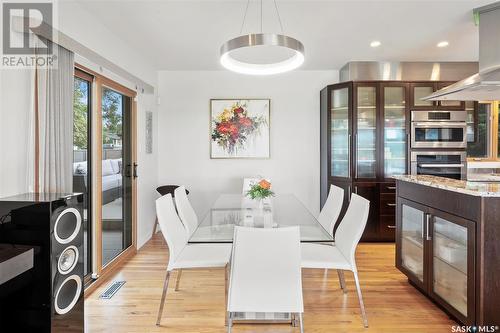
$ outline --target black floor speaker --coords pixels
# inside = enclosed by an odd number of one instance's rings
[[[83,238],[83,198],[81,194],[29,193],[0,199],[0,242],[16,245],[28,245],[34,247],[34,268],[0,285],[0,332],[52,332],[63,333],[84,332],[83,279],[84,261]]]

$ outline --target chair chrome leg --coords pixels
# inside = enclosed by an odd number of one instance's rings
[[[162,315],[164,305],[166,297],[168,286],[170,275],[170,271],[167,271],[164,283],[163,291],[159,309],[157,319],[156,325],[160,327],[160,323]]]
[[[229,325],[228,324],[228,321],[229,313],[227,309],[228,301],[228,291],[229,273],[229,264],[226,264],[225,269],[225,326]]]
[[[182,269],[179,269],[177,272],[176,280],[175,291],[178,291],[179,290],[179,286],[182,273]]]
[[[156,217],[153,228],[152,233],[152,237],[155,235],[158,223],[158,218]]]
[[[228,325],[226,326],[228,326],[227,331],[229,333],[231,333],[232,325],[232,314],[233,313],[229,312],[228,317],[229,317],[228,321]]]
[[[347,291],[346,287],[344,274],[343,270],[337,269],[337,271],[339,279],[340,286],[344,293],[345,295],[347,292]]]
[[[358,276],[357,272],[353,272],[358,296],[360,306],[363,320],[364,327],[367,328],[368,328],[368,323],[366,314],[364,304],[362,297]]]
[[[303,333],[304,333],[303,315],[302,313],[299,313],[300,327],[300,332]]]

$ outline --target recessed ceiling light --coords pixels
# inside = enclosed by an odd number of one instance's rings
[[[443,48],[441,47],[446,47],[450,44],[449,43],[448,41],[442,41],[438,43],[437,46],[438,47]]]
[[[381,44],[381,42],[376,40],[377,41],[372,41],[370,44],[371,47],[379,47]]]

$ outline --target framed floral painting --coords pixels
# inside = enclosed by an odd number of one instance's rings
[[[211,107],[210,114],[211,122],[210,129],[211,151],[211,158],[270,158],[270,99],[213,99],[210,101]]]

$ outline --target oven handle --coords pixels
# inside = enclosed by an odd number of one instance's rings
[[[428,128],[426,127],[448,128],[452,127],[453,128],[466,128],[466,123],[464,122],[417,122],[412,124],[415,125],[413,126]]]
[[[466,165],[462,164],[441,164],[435,163],[437,164],[420,164],[417,166],[424,168],[445,167],[463,167]]]

